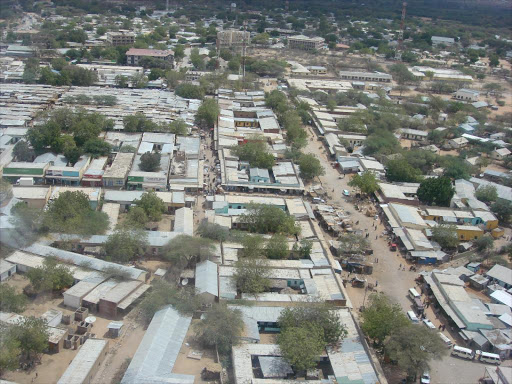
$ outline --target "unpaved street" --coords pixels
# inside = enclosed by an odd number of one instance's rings
[[[369,238],[374,255],[368,257],[374,261],[373,275],[366,276],[369,283],[378,283],[377,290],[384,293],[393,300],[399,303],[405,311],[412,310],[412,304],[407,295],[409,288],[416,286],[415,279],[421,269],[432,269],[432,267],[419,268],[417,272],[408,272],[409,265],[398,253],[389,251],[386,236],[380,237],[384,229],[383,225],[372,217],[368,217],[361,212],[356,210],[351,200],[353,197],[346,198],[342,194],[343,189],[348,189],[352,194],[352,188],[347,185],[350,180],[350,175],[344,177],[330,164],[324,147],[313,130],[308,126],[310,139],[304,152],[314,154],[321,162],[325,170],[325,175],[318,178],[329,195],[328,203],[341,208],[350,215],[353,223],[359,222],[355,229],[368,230],[370,234]],[[433,384],[462,384],[477,383],[479,378],[483,376],[486,365],[478,363],[455,358],[448,355],[441,360],[431,362],[431,376]],[[362,305],[365,298],[365,290],[360,288],[353,288],[347,285],[347,291],[354,308],[353,313],[357,317],[359,313],[358,309]],[[441,324],[434,314],[430,306],[426,312],[428,318],[437,326]],[[457,340],[455,334],[450,334],[448,328],[443,332],[453,340]],[[390,383],[397,382],[395,377],[387,377]],[[508,360],[503,364],[511,367],[512,361]],[[400,265],[405,266],[405,271],[399,268]],[[389,372],[388,367],[383,367],[385,371]],[[366,301],[370,293],[366,292]],[[372,229],[376,223],[377,229]]]

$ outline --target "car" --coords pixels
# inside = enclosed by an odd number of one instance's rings
[[[432,329],[436,329],[436,327],[429,319],[425,318],[424,320],[423,318],[423,322],[428,328]]]
[[[326,201],[324,199],[316,197],[315,197],[312,199],[313,203],[317,203],[317,204],[321,203],[325,203]]]
[[[350,196],[350,194],[348,190],[344,189],[343,191],[343,195],[346,196]]]
[[[425,371],[422,375],[420,381],[421,384],[430,384],[431,382],[430,375],[428,371]]]

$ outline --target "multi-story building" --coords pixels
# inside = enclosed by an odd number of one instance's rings
[[[217,32],[217,49],[229,48],[234,49],[238,51],[242,50],[244,44],[249,45],[250,43],[250,32],[230,29],[226,30]]]
[[[170,50],[165,50],[143,49],[131,48],[126,52],[127,62],[128,65],[139,65],[141,59],[147,57],[164,60],[170,62],[172,65],[174,62],[174,52]]]
[[[374,72],[360,72],[344,71],[340,71],[339,74],[342,79],[347,80],[361,81],[384,82],[391,82],[392,76],[388,74],[384,73]]]
[[[135,34],[131,32],[108,32],[107,35],[107,41],[110,45],[114,46],[133,45],[135,40]]]
[[[324,46],[324,39],[320,37],[309,37],[302,35],[298,35],[294,36],[289,36],[288,41],[289,48],[293,49],[310,50],[321,50]]]

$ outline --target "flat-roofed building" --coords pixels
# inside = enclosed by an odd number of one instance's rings
[[[228,48],[233,49],[237,51],[241,51],[244,44],[247,46],[250,44],[250,32],[246,31],[237,30],[231,29],[226,30],[217,32],[217,40],[216,42],[218,50]]]
[[[384,73],[376,72],[368,72],[346,71],[340,71],[339,74],[341,79],[347,80],[362,81],[384,82],[388,83],[392,81],[392,76],[388,74]]]
[[[319,50],[323,48],[325,43],[324,39],[320,37],[309,37],[302,35],[292,36],[288,37],[288,44],[289,48],[293,49],[308,50]]]
[[[118,31],[120,32],[107,32],[107,41],[110,45],[115,46],[122,46],[133,45],[135,41],[135,34],[132,32],[122,31]]]
[[[453,95],[453,97],[458,100],[474,102],[477,102],[479,99],[480,92],[476,90],[463,88],[456,91]]]
[[[174,62],[174,52],[170,50],[143,49],[131,48],[126,52],[127,62],[128,65],[139,65],[139,64],[143,58],[150,58],[163,60],[169,62],[172,66]]]
[[[124,187],[134,158],[136,154],[130,153],[120,153],[122,152],[116,154],[116,156],[110,168],[106,169],[103,175],[103,186],[106,188],[116,188],[120,189]]]

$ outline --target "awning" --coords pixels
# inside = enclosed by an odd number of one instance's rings
[[[458,328],[465,329],[466,325],[458,316],[452,309],[439,289],[436,284],[433,280],[431,276],[424,276],[425,280],[431,289],[439,304],[450,318],[454,321]]]

